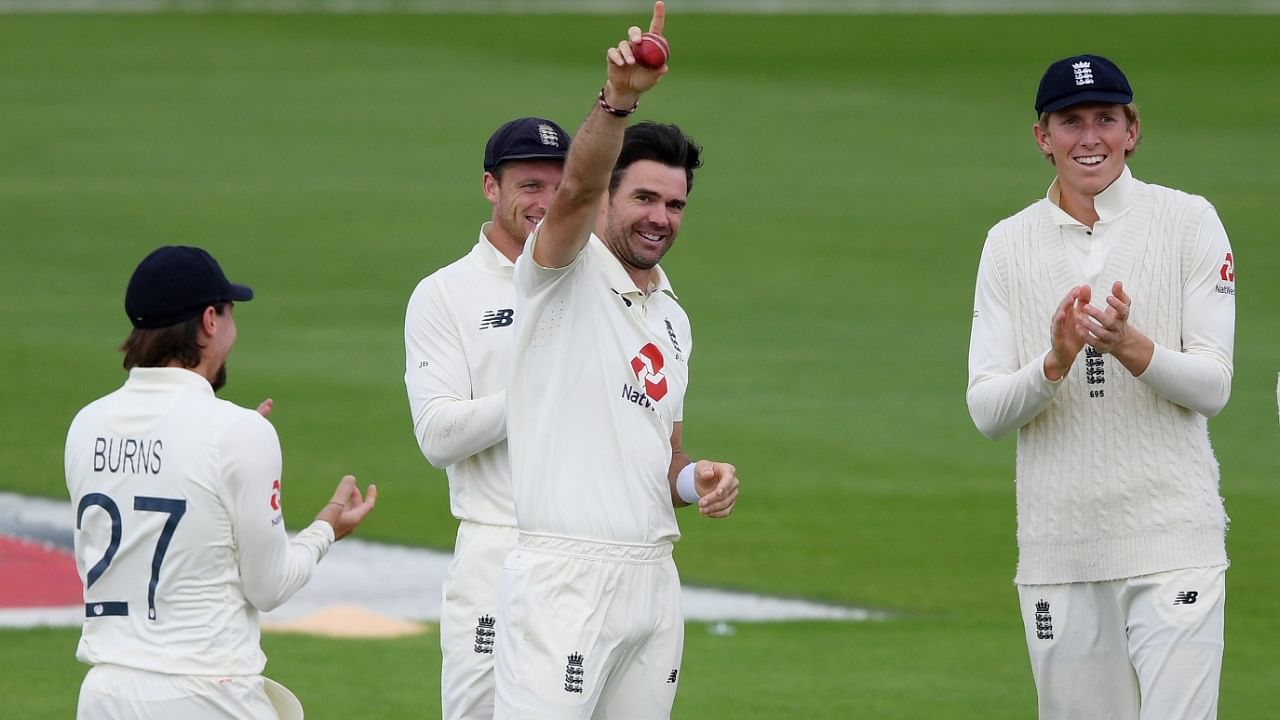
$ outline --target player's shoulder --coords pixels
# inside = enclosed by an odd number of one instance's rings
[[[1185,206],[1187,209],[1198,212],[1204,212],[1214,209],[1212,204],[1205,196],[1158,184],[1145,182],[1135,178],[1134,181],[1137,186],[1152,194],[1153,198],[1160,204]]]
[[[1005,234],[1023,230],[1037,222],[1045,213],[1049,200],[1042,197],[1027,205],[1021,209],[1001,219],[991,227],[989,234]]]
[[[417,298],[437,293],[451,294],[483,292],[487,288],[499,288],[512,284],[510,267],[500,267],[495,258],[484,258],[481,253],[496,253],[492,248],[476,244],[471,251],[421,279],[415,288],[412,297]]]
[[[216,435],[220,435],[225,440],[253,443],[261,441],[268,441],[278,443],[278,434],[273,424],[255,409],[247,408],[226,400],[214,398],[212,408],[214,412],[211,417],[213,425],[211,432]]]
[[[80,408],[73,417],[68,427],[68,435],[75,435],[81,428],[95,423],[98,418],[102,416],[112,400],[112,396],[120,391],[116,390],[111,393],[97,398]]]

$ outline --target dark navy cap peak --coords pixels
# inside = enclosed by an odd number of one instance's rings
[[[549,120],[536,117],[524,117],[507,122],[496,130],[486,144],[484,159],[484,171],[491,172],[503,162],[515,160],[534,160],[539,159],[564,160],[568,152],[570,141],[569,135],[557,124]]]
[[[164,246],[153,251],[138,265],[130,279],[125,296],[125,310],[135,328],[159,328],[177,324],[198,316],[210,305],[227,302],[252,300],[254,293],[249,287],[229,282],[219,265],[209,253],[200,248],[181,246]]]
[[[1133,91],[1123,72],[1109,59],[1096,55],[1086,54],[1065,58],[1050,65],[1041,79],[1036,98],[1035,109],[1038,114],[1058,111],[1077,104],[1088,102],[1127,104],[1133,101]]]

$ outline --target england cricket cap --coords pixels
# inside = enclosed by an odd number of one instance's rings
[[[487,142],[484,157],[484,171],[491,172],[503,162],[515,160],[533,160],[537,159],[564,160],[568,152],[570,141],[568,134],[558,125],[550,120],[534,117],[524,117],[507,122],[496,130]]]
[[[1085,54],[1062,59],[1050,65],[1041,79],[1036,99],[1035,108],[1037,113],[1048,113],[1086,102],[1127,104],[1133,101],[1133,91],[1123,72],[1109,59],[1095,55]]]
[[[130,279],[125,296],[125,310],[134,328],[158,328],[170,326],[198,316],[210,305],[227,302],[252,300],[254,293],[249,287],[229,282],[219,265],[209,253],[200,248],[181,246],[164,246],[153,251],[138,265]]]

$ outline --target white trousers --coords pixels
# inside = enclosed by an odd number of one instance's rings
[[[459,526],[452,561],[444,578],[440,626],[440,640],[442,656],[441,683],[442,720],[490,720],[493,716],[495,685],[494,677],[495,621],[498,616],[499,592],[503,563],[515,546],[518,532],[515,528],[463,522]]]
[[[678,683],[684,631],[679,580],[671,554],[671,545],[645,546],[613,544],[523,534],[504,567],[498,628],[495,720],[669,720]]]
[[[304,720],[301,704],[287,688],[263,676],[188,676],[163,674],[111,665],[95,665],[86,675],[81,687],[77,711],[77,720]]]
[[[1226,565],[1172,571],[1114,581],[1052,585],[1022,585],[1018,587],[1027,643],[1038,694],[1040,720],[1211,720],[1216,717],[1223,647]]]

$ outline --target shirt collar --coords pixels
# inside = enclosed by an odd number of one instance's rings
[[[1094,197],[1094,209],[1098,214],[1100,223],[1105,223],[1123,216],[1129,208],[1135,181],[1127,164],[1117,179]],[[1051,214],[1058,225],[1083,225],[1060,208],[1061,192],[1059,180],[1056,176],[1045,194],[1052,206]]]
[[[599,237],[592,233],[588,242],[588,247],[593,256],[593,261],[600,264],[612,289],[619,294],[636,293],[643,292],[636,285],[622,263],[604,243]],[[652,283],[646,294],[660,291],[678,299],[665,272],[660,265],[655,265],[656,282]]]
[[[495,269],[500,268],[514,268],[514,263],[493,245],[486,235],[486,230],[491,226],[493,222],[485,222],[481,228],[476,250],[476,258],[483,266]]]
[[[208,380],[192,370],[184,368],[170,367],[135,367],[129,370],[128,383],[133,384],[142,384],[148,386],[186,387],[195,390],[201,391],[208,395],[213,396],[214,392]]]

